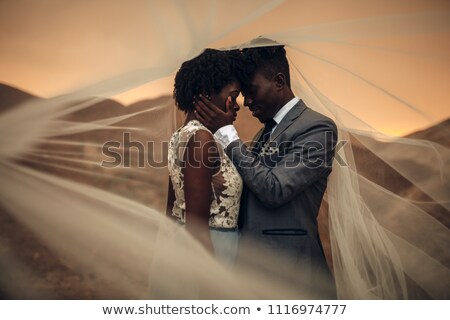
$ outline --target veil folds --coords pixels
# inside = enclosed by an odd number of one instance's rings
[[[175,226],[164,217],[167,176],[166,166],[167,140],[180,123],[171,96],[173,76],[180,64],[198,54],[206,47],[229,48],[285,44],[290,63],[293,91],[311,108],[332,118],[338,124],[340,141],[319,219],[326,228],[322,235],[337,284],[339,299],[360,299],[449,298],[450,287],[449,258],[449,136],[445,123],[430,133],[401,137],[409,128],[428,127],[448,116],[450,51],[450,7],[445,1],[366,1],[320,1],[314,4],[304,1],[136,1],[126,3],[98,1],[60,5],[57,1],[0,3],[1,36],[5,49],[1,54],[1,82],[35,93],[40,98],[4,92],[0,117],[0,197],[2,212],[27,228],[67,264],[84,274],[96,274],[124,297],[211,298],[301,298],[300,289],[290,285],[298,270],[281,271],[275,266],[259,266],[251,263],[238,273],[220,266],[192,237]],[[236,125],[242,138],[250,140],[258,125],[245,109],[240,112]],[[3,250],[3,266],[8,274],[18,262],[20,253],[13,250]],[[9,295],[23,297],[25,292],[16,292],[17,278],[4,278]],[[125,107],[117,101],[126,101],[145,90],[150,98]],[[2,237],[2,248],[10,247],[10,239]],[[34,275],[24,263],[25,273]]]

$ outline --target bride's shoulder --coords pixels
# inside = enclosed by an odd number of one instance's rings
[[[200,130],[204,130],[210,132],[200,121],[196,120],[192,120],[187,123],[180,129],[185,130],[193,130],[195,131]]]
[[[190,139],[193,135],[197,135],[199,134],[203,137],[213,137],[212,133],[200,122],[197,120],[192,120],[187,123],[181,128],[180,127],[179,132],[180,136],[185,137],[183,138]]]
[[[195,136],[195,140],[201,142],[206,142],[214,139],[214,137],[210,130],[207,129],[202,123],[197,120],[192,120],[187,123],[178,129],[172,134],[171,139],[172,144],[177,145],[180,143],[186,143],[190,141],[193,136]]]

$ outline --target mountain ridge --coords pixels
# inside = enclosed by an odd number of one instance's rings
[[[105,99],[87,108],[78,111],[66,117],[66,120],[79,121],[91,121],[106,118],[125,115],[147,110],[150,108],[158,106],[162,104],[167,104],[172,97],[168,95],[163,95],[153,99],[146,99],[138,101],[128,105],[124,105],[117,101],[112,99]],[[438,143],[446,147],[450,147],[450,118],[449,118],[427,128],[415,131],[404,136],[405,138],[423,139]],[[3,112],[18,104],[33,98],[38,99],[45,99],[4,83],[0,83],[0,112]],[[245,136],[252,136],[244,125],[245,120],[239,119],[237,124],[245,129]],[[243,114],[243,118],[249,118],[249,113],[244,110],[240,110]],[[254,134],[259,128],[254,128]],[[255,125],[257,122],[252,121],[252,125]]]

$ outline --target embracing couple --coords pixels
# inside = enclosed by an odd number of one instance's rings
[[[289,263],[312,288],[317,281],[326,282],[329,286],[322,298],[335,298],[334,282],[326,262],[318,231],[317,216],[331,171],[337,137],[337,128],[332,120],[310,109],[293,92],[290,85],[289,67],[284,46],[275,46],[226,51],[207,49],[194,59],[184,62],[175,77],[174,96],[177,107],[186,113],[186,122],[172,136],[169,146],[169,171],[170,175],[167,214],[175,218],[214,255],[225,264],[238,266],[248,248],[275,253],[266,256],[267,262],[281,256],[283,263]],[[240,139],[233,123],[236,118],[239,107],[236,100],[242,92],[244,104],[264,126],[256,135],[252,144],[248,146]]]

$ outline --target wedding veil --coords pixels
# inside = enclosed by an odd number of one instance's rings
[[[222,267],[189,235],[164,217],[167,183],[167,141],[180,122],[171,95],[174,74],[183,61],[190,59],[207,47],[226,49],[278,44],[285,44],[290,64],[293,91],[311,108],[332,118],[340,128],[336,157],[319,217],[326,250],[336,280],[339,299],[394,299],[423,298],[448,299],[450,294],[449,219],[449,128],[441,125],[430,135],[423,133],[400,138],[410,128],[429,127],[450,115],[447,103],[450,99],[450,5],[445,1],[315,1],[175,1],[96,1],[69,3],[49,1],[0,2],[1,65],[0,162],[0,211],[30,231],[66,264],[85,275],[96,275],[124,297],[194,298],[297,298],[310,296],[289,284],[299,270],[277,274],[276,266],[249,265],[239,273]],[[23,279],[32,279],[34,271],[21,262],[21,246],[12,246],[4,219],[0,239],[3,294],[22,299],[26,294],[18,289]],[[241,110],[236,126],[243,139],[250,139],[259,127],[246,110]],[[124,108],[119,102],[145,91],[149,98]],[[32,92],[35,96],[19,93],[17,88]],[[267,279],[266,268],[275,276]],[[18,265],[23,272],[14,277]]]

